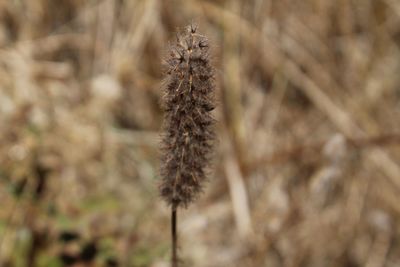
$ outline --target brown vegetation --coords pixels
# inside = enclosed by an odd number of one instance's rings
[[[173,39],[177,29],[194,20],[213,45],[213,63],[216,67],[218,106],[216,110],[218,145],[213,164],[214,168],[204,194],[190,208],[180,213],[180,241],[182,266],[326,267],[341,266],[394,267],[400,265],[400,105],[400,2],[393,0],[302,0],[199,1],[123,0],[84,1],[82,0],[0,1],[0,266],[64,266],[62,262],[78,266],[170,266],[169,209],[158,197],[159,135],[163,114],[159,104],[162,93],[162,72],[160,64],[169,40]]]

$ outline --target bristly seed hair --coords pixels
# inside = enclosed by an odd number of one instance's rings
[[[161,171],[162,181],[160,187],[161,196],[174,208],[181,206],[186,207],[197,197],[202,190],[202,185],[206,179],[206,170],[210,162],[210,156],[213,148],[214,132],[213,128],[214,120],[210,112],[214,109],[214,96],[215,86],[214,71],[209,61],[209,43],[206,37],[197,33],[197,27],[190,25],[182,32],[177,35],[176,43],[171,45],[169,54],[166,60],[166,73],[167,77],[163,101],[164,113],[164,131],[162,139],[162,153]]]

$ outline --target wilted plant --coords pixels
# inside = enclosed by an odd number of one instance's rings
[[[172,266],[177,266],[177,207],[186,207],[195,200],[201,191],[206,177],[206,170],[210,162],[210,155],[212,151],[214,138],[213,123],[211,112],[214,108],[214,93],[215,89],[214,78],[214,71],[209,62],[209,43],[206,37],[197,33],[197,29],[194,25],[190,25],[182,32],[177,35],[176,43],[171,45],[170,52],[166,61],[166,79],[165,94],[163,98],[164,112],[164,131],[162,143],[163,153],[162,157],[161,170],[162,181],[160,187],[161,196],[171,207],[171,225],[173,245],[172,256]]]

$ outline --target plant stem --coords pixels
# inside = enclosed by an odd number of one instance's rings
[[[178,267],[177,247],[177,209],[173,204],[172,208],[171,221],[171,225],[172,243],[172,267]]]

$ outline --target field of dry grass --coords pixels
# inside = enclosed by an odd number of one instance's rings
[[[168,267],[170,256],[169,209],[160,199],[157,185],[159,181],[159,134],[163,114],[159,103],[163,84],[162,59],[177,30],[194,21],[210,39],[218,85],[216,117],[218,142],[209,179],[203,194],[195,204],[179,213],[179,250],[183,267],[262,267],[399,267],[400,260],[400,2],[396,0],[208,0],[59,0],[10,0],[0,2],[0,267],[101,266]]]

